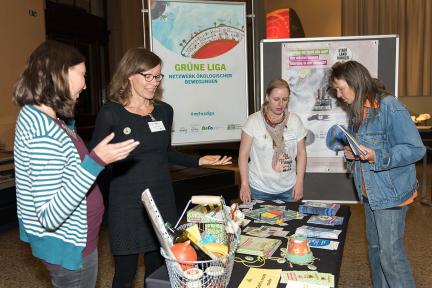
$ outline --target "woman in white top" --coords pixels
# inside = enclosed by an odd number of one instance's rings
[[[303,197],[303,184],[306,165],[306,158],[305,137],[307,133],[300,118],[294,112],[288,112],[288,102],[290,91],[288,83],[282,79],[273,79],[269,84],[266,90],[265,101],[260,111],[250,115],[242,130],[240,149],[238,158],[241,180],[240,197],[243,202],[248,202],[252,199],[269,200],[298,201]]]

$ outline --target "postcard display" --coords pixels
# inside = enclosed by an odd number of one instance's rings
[[[245,215],[254,225],[243,227],[242,233],[235,261],[250,268],[239,287],[245,287],[246,283],[255,283],[257,275],[263,275],[271,283],[285,283],[290,287],[335,287],[335,276],[330,273],[324,273],[317,270],[314,253],[315,249],[331,251],[336,251],[339,247],[339,240],[344,217],[335,215],[341,207],[338,203],[309,202],[299,205],[299,211],[287,209],[283,201],[268,201],[264,203],[259,200],[253,200],[252,203],[239,205]],[[268,261],[278,261],[280,269],[260,269]],[[289,229],[291,221],[303,220],[305,225],[299,227],[294,231]],[[283,246],[281,239],[288,239],[287,246]],[[298,270],[298,267],[303,267],[303,271]]]

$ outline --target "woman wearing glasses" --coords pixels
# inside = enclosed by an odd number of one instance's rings
[[[177,216],[175,202],[168,165],[172,163],[190,167],[196,167],[200,165],[222,165],[231,163],[231,158],[214,155],[204,156],[200,158],[179,153],[171,149],[171,130],[173,118],[173,110],[170,105],[161,101],[156,93],[162,79],[161,68],[162,60],[156,55],[145,48],[136,48],[128,50],[121,60],[110,84],[108,98],[109,102],[102,107],[97,118],[93,136],[90,146],[98,142],[111,132],[115,132],[114,142],[118,142],[133,138],[141,143],[130,156],[112,166],[112,175],[110,187],[108,212],[109,230],[112,251],[115,261],[115,273],[112,287],[132,287],[137,265],[138,253],[144,253],[145,271],[146,277],[164,263],[159,251],[160,246],[141,201],[141,194],[146,188],[150,189],[164,220],[175,223]]]

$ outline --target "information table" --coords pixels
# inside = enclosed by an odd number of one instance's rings
[[[344,218],[343,224],[336,226],[330,226],[307,224],[307,220],[311,217],[307,216],[300,220],[291,220],[285,223],[289,225],[282,227],[289,232],[288,236],[294,234],[297,227],[305,225],[326,228],[342,230],[337,240],[339,243],[338,249],[333,251],[329,250],[312,248],[312,251],[315,258],[314,264],[317,268],[316,272],[329,273],[335,275],[335,287],[337,287],[341,264],[348,223],[350,216],[350,208],[342,205],[336,215]],[[164,265],[149,276],[146,280],[146,287],[153,288],[166,288],[171,287],[169,281],[166,266]],[[240,263],[235,263],[228,287],[238,287],[246,274],[249,268]],[[305,266],[293,264],[293,269],[286,263],[280,264],[272,260],[267,260],[264,266],[259,268],[290,270],[296,270],[311,271]],[[280,256],[280,248],[287,246],[287,238],[275,237],[271,237],[282,240],[282,244],[274,254],[273,256]],[[298,210],[299,203],[288,202],[283,204],[287,209],[294,210]],[[270,225],[266,224],[256,223],[252,220],[247,226],[258,227],[262,225]],[[270,201],[261,204],[281,205]],[[235,255],[242,258],[248,255],[240,254]],[[284,287],[287,285],[279,283],[278,287]],[[256,204],[253,209],[260,208]]]
[[[427,168],[428,160],[428,155],[432,149],[432,126],[417,126],[419,132],[423,142],[427,149],[422,162],[423,163],[422,168],[422,184],[421,199],[421,203],[425,205],[432,206],[432,193],[430,197],[428,194],[427,180],[428,176]]]

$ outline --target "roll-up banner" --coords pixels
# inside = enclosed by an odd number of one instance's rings
[[[162,100],[170,104],[174,110],[174,121],[172,129],[172,145],[184,145],[206,143],[239,141],[242,127],[248,115],[246,24],[246,8],[245,3],[234,2],[196,1],[182,1],[156,0],[149,1],[150,15],[151,49],[163,60],[162,73],[166,76],[162,82],[163,94]]]

